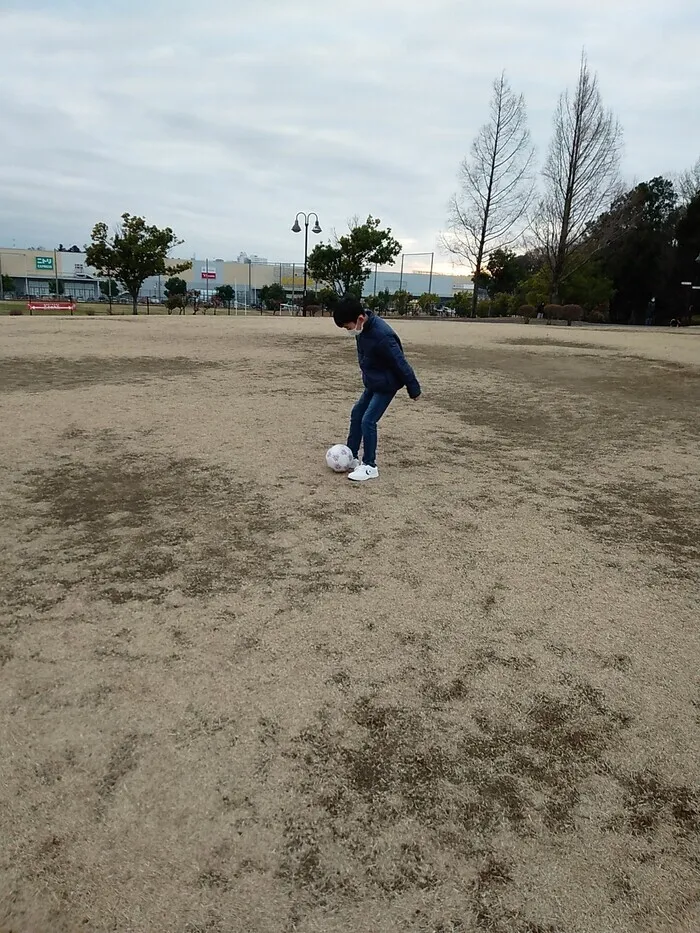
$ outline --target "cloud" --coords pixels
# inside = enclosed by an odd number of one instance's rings
[[[505,67],[513,88],[524,93],[540,161],[544,158],[557,95],[575,80],[581,47],[585,45],[607,105],[615,109],[626,132],[625,172],[630,180],[683,169],[700,155],[700,55],[700,15],[684,0],[567,0],[501,0],[478,9],[462,0],[377,0],[211,1],[199,9],[181,0],[117,0],[25,3],[6,0],[0,32],[15,39],[5,44],[0,64],[5,109],[0,141],[0,242],[85,242],[96,219],[113,223],[124,210],[143,214],[152,222],[171,225],[186,242],[184,252],[231,257],[242,249],[277,259],[298,259],[300,241],[288,230],[298,209],[318,211],[325,230],[343,229],[350,216],[379,215],[412,250],[434,250],[460,161],[486,116],[492,80]]]

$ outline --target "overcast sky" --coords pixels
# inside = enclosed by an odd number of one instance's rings
[[[171,226],[185,242],[179,255],[231,259],[242,250],[277,260],[303,259],[303,241],[289,230],[297,210],[317,211],[325,233],[344,229],[350,216],[379,215],[410,252],[435,250],[460,161],[486,116],[492,81],[504,67],[514,90],[524,93],[540,164],[546,153],[552,117],[559,93],[575,82],[582,45],[599,77],[604,102],[617,113],[625,133],[624,177],[635,181],[688,168],[700,155],[700,3],[696,0],[425,0],[212,0],[199,4],[176,0],[0,0],[2,119],[0,123],[0,246],[85,244],[95,220],[114,223],[123,211],[142,214],[151,222]]]

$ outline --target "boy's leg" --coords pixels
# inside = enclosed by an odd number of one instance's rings
[[[359,449],[363,434],[362,427],[363,418],[372,400],[373,394],[369,390],[365,389],[362,395],[354,405],[351,414],[350,427],[347,444],[356,459],[359,459]]]
[[[395,393],[374,393],[366,409],[361,421],[361,428],[363,444],[363,464],[376,468],[377,428],[377,424],[389,406],[394,397]]]

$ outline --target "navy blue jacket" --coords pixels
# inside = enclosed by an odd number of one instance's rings
[[[390,393],[395,393],[405,386],[411,398],[417,398],[421,393],[420,385],[411,366],[405,358],[401,342],[398,336],[388,323],[370,311],[361,332],[356,338],[359,363],[365,388],[371,391]]]

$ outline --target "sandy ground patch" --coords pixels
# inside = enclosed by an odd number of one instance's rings
[[[380,426],[380,480],[358,488],[324,469],[324,449],[345,437],[349,409],[360,388],[353,345],[325,319],[142,318],[0,319],[0,419],[3,443],[0,491],[0,933],[230,933],[350,933],[479,933],[690,933],[700,928],[700,684],[700,336],[691,333],[434,322],[396,324],[426,391],[418,405],[400,395]]]

